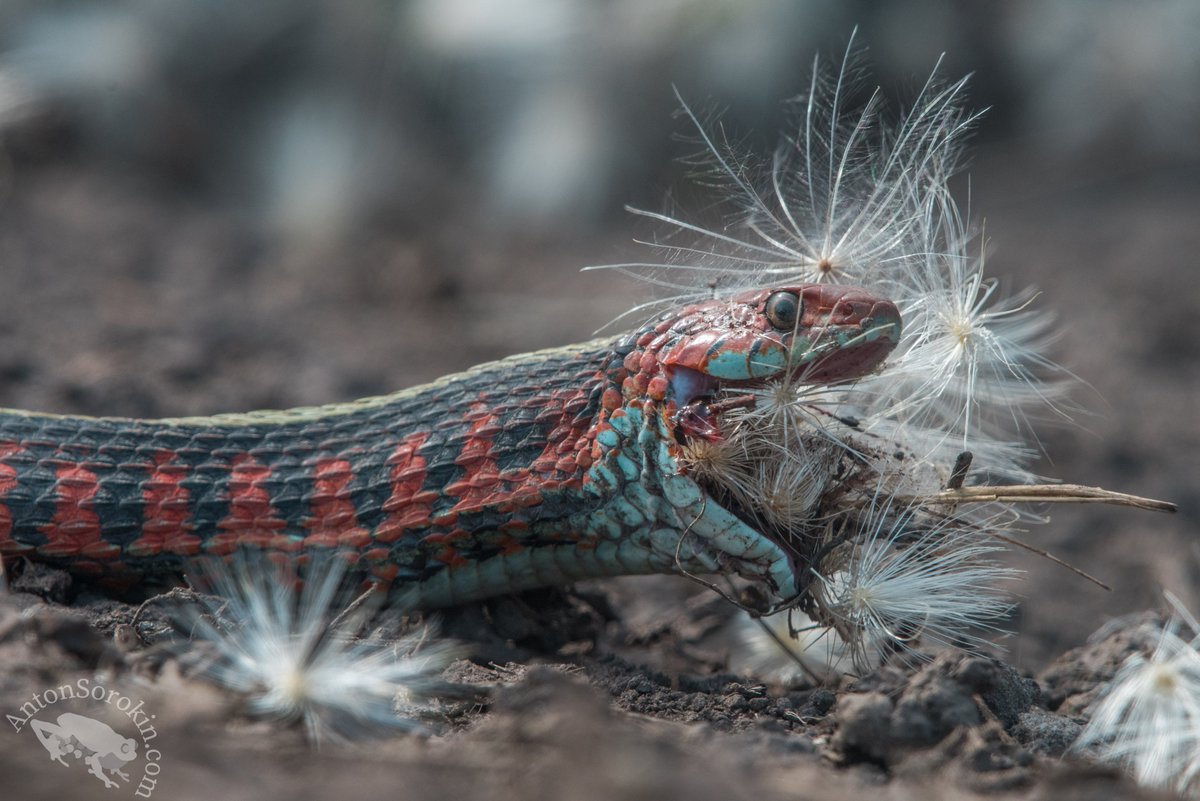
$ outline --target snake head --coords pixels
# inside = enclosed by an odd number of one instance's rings
[[[859,287],[817,284],[748,291],[729,298],[702,302],[660,322],[653,332],[658,336],[646,342],[663,379],[647,383],[653,396],[660,393],[673,405],[676,422],[684,435],[719,440],[721,433],[705,401],[723,389],[760,386],[769,381],[784,379],[800,384],[830,384],[856,379],[874,370],[898,343],[902,324],[896,304]]]
[[[755,390],[800,384],[831,384],[856,379],[874,371],[900,341],[901,316],[893,303],[862,288],[830,285],[792,285],[752,291],[697,303],[662,316],[612,344],[601,401],[603,411],[594,427],[592,462],[586,481],[592,495],[607,500],[602,516],[589,511],[580,527],[608,524],[619,543],[633,542],[653,553],[658,565],[687,572],[735,572],[761,585],[775,599],[795,598],[807,574],[807,556],[798,551],[791,531],[762,515],[755,498],[727,493],[713,475],[685,461],[701,440],[723,440],[722,415],[733,399],[763,395]]]

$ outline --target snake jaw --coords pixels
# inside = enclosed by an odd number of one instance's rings
[[[689,439],[701,439],[711,442],[719,442],[724,438],[718,423],[719,410],[713,407],[712,400],[722,387],[722,382],[711,376],[688,367],[668,365],[663,369],[669,380],[675,410],[669,420],[677,442],[682,443]]]
[[[698,399],[714,395],[721,385],[720,381],[712,376],[686,366],[678,365],[667,365],[664,371],[670,383],[673,398],[680,408],[685,407]]]

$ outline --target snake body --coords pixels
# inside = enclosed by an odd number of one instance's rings
[[[624,335],[508,358],[391,395],[324,407],[161,420],[68,416],[0,410],[0,556],[48,561],[84,575],[125,576],[177,571],[199,555],[225,556],[247,549],[302,563],[322,553],[338,552],[371,579],[405,592],[418,606],[435,607],[583,578],[626,574],[733,572],[758,582],[777,596],[795,593],[799,567],[780,541],[715,502],[675,461],[681,439],[694,434],[679,412],[701,406],[717,392],[789,377],[820,384],[854,378],[872,369],[898,340],[900,321],[894,305],[859,288],[811,285],[758,291],[684,306]]]

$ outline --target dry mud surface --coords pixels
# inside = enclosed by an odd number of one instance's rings
[[[1064,655],[1035,679],[992,657],[943,652],[922,666],[885,668],[835,687],[772,687],[720,669],[721,651],[706,647],[699,616],[683,614],[648,636],[626,629],[617,613],[621,605],[662,602],[618,581],[614,593],[594,584],[581,594],[546,591],[452,611],[444,622],[448,631],[476,645],[476,658],[454,662],[446,671],[447,695],[431,721],[435,734],[379,739],[310,752],[301,729],[249,721],[231,699],[200,682],[182,679],[174,661],[154,645],[168,626],[155,611],[135,617],[137,607],[98,596],[53,570],[32,569],[0,604],[0,700],[8,714],[24,717],[19,707],[41,692],[83,679],[138,699],[153,713],[162,770],[151,794],[164,799],[326,797],[353,787],[356,795],[399,793],[408,798],[870,798],[884,792],[895,798],[958,797],[1085,798],[1138,794],[1119,777],[1061,756],[1080,730],[1080,712],[1126,656],[1153,640],[1155,620],[1147,614],[1117,621],[1094,643]],[[94,798],[98,784],[80,768],[69,772],[53,764],[28,731],[7,731],[0,772],[21,798]],[[103,704],[72,701],[71,709],[105,719]],[[39,593],[71,601],[69,607],[44,600]],[[671,661],[671,670],[647,667]]]
[[[288,799],[334,797],[572,799],[629,798],[1139,798],[1139,790],[1115,773],[1060,757],[1077,732],[1086,703],[1127,654],[1144,645],[1165,585],[1197,609],[1200,431],[1194,408],[1200,393],[1200,291],[1192,273],[1200,242],[1200,193],[1169,176],[1152,185],[1063,175],[1005,154],[979,160],[972,203],[988,212],[988,234],[999,246],[990,271],[1042,287],[1045,306],[1058,309],[1065,332],[1057,356],[1092,385],[1077,400],[1098,413],[1078,426],[1046,429],[1044,471],[1077,483],[1098,484],[1177,501],[1182,510],[1172,518],[1100,508],[1058,511],[1034,541],[1115,585],[1108,594],[1030,556],[1013,557],[1027,573],[1001,658],[942,653],[918,668],[889,667],[832,688],[775,685],[728,671],[730,644],[713,634],[729,611],[685,582],[656,577],[527,594],[447,614],[445,630],[476,645],[476,658],[455,663],[445,677],[462,686],[460,700],[447,702],[441,733],[311,752],[300,732],[245,720],[224,696],[181,678],[154,654],[155,617],[143,617],[129,636],[136,597],[114,598],[53,571],[31,568],[0,601],[0,714],[10,714],[37,691],[93,676],[123,688],[155,711],[162,761],[155,799]],[[318,403],[384,392],[509,353],[579,340],[638,296],[638,287],[573,272],[580,265],[629,257],[628,233],[579,241],[494,239],[485,227],[433,217],[409,231],[387,229],[336,249],[289,251],[264,246],[234,214],[183,200],[115,168],[55,163],[23,167],[10,178],[0,216],[0,405],[69,413],[169,416]],[[6,798],[96,798],[101,785],[80,767],[54,764],[32,736],[0,727],[0,785]]]

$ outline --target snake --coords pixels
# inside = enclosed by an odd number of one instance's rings
[[[245,551],[300,565],[334,553],[368,581],[401,593],[415,607],[431,609],[590,578],[643,574],[732,574],[751,581],[778,599],[797,593],[805,564],[786,539],[725,499],[719,504],[678,460],[688,438],[718,439],[724,434],[717,396],[783,381],[822,385],[852,381],[876,370],[900,339],[901,319],[896,304],[859,286],[810,284],[746,290],[675,305],[628,332],[502,359],[389,395],[330,405],[167,419],[74,416],[0,409],[0,557],[7,562],[28,558],[102,580],[178,574],[194,559],[231,558]]]

